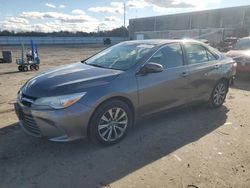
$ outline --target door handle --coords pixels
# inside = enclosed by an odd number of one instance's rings
[[[188,72],[182,72],[181,75],[181,77],[187,77],[189,75]]]

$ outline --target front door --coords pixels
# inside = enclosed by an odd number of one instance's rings
[[[161,64],[165,69],[161,72],[155,73],[151,73],[144,75],[137,75],[138,88],[139,104],[139,109],[140,115],[146,115],[157,112],[163,110],[186,103],[186,98],[187,80],[188,72],[187,68],[184,64],[183,57],[183,52],[180,44],[169,44],[159,49],[146,63],[156,63]]]

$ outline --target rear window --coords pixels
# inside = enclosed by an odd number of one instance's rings
[[[234,47],[235,50],[249,50],[250,48],[250,39],[248,38],[246,39],[242,39],[237,42]]]
[[[209,61],[208,60],[207,52],[206,52],[205,48],[200,45],[194,44],[185,44],[186,51],[187,55],[188,64],[194,64],[201,63]]]
[[[210,47],[209,46],[207,50],[207,48],[199,44],[185,44],[185,47],[187,55],[188,64],[194,64],[203,63],[205,62],[217,60],[219,57],[218,55],[210,51],[213,49]]]

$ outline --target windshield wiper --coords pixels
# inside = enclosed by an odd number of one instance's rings
[[[106,68],[107,70],[107,68],[101,65],[93,64],[89,64],[85,63],[85,64],[96,67],[102,68]]]
[[[86,61],[80,61],[83,63],[87,65],[88,65],[101,68],[110,69],[116,70],[120,70],[121,69],[117,69],[112,67],[105,67],[101,65],[96,64],[86,63]]]

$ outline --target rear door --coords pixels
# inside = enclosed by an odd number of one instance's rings
[[[216,54],[212,53],[209,49],[202,45],[198,43],[186,43],[184,45],[186,61],[188,65],[188,69],[189,73],[188,82],[189,92],[187,93],[190,101],[207,99],[209,98],[213,88],[215,84],[220,77],[220,73],[219,69],[221,68],[221,64],[219,60],[217,59],[219,58]]]
[[[147,75],[137,75],[138,88],[139,104],[139,110],[141,115],[145,115],[156,112],[176,106],[180,105],[186,102],[186,97],[187,79],[186,77],[188,73],[187,68],[184,64],[183,50],[180,44],[174,44],[167,45],[158,50],[147,62],[150,63],[156,63],[160,64],[165,68],[162,72],[146,74]]]

